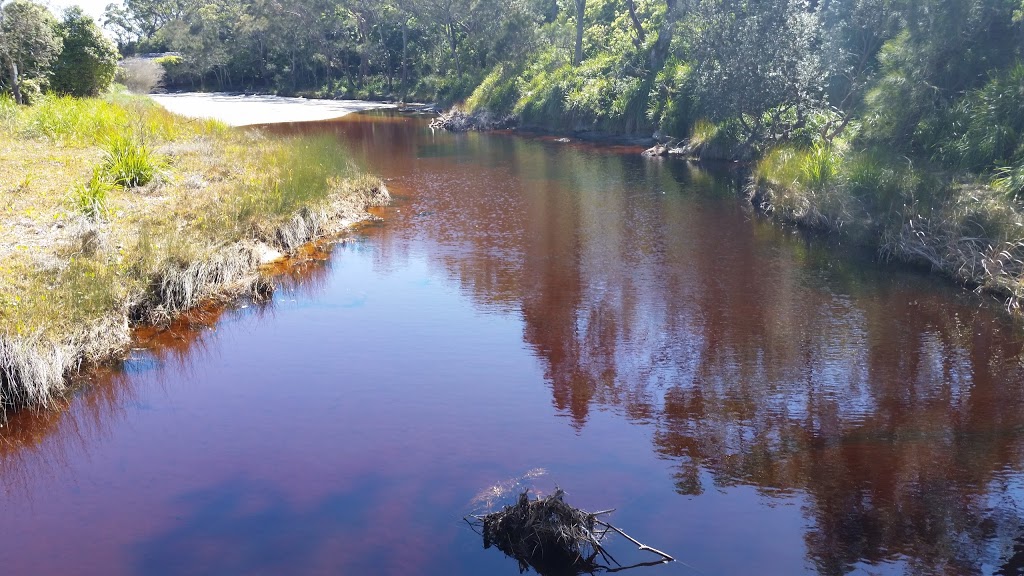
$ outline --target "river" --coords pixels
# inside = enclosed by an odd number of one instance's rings
[[[165,332],[142,331],[125,367],[90,371],[90,382],[62,410],[18,413],[0,437],[0,562],[5,574],[281,574],[518,575],[516,563],[490,548],[461,521],[482,489],[541,467],[546,473],[532,482],[540,491],[562,486],[570,503],[593,510],[616,507],[612,520],[631,535],[686,562],[636,569],[632,574],[1017,574],[1024,563],[1024,332],[994,305],[921,273],[890,266],[765,221],[737,198],[735,177],[674,161],[641,158],[637,150],[507,134],[434,133],[423,119],[375,111],[333,121],[268,127],[273,134],[318,133],[337,138],[340,153],[386,178],[396,203],[377,212],[384,219],[283,269],[272,303],[200,310]],[[620,560],[650,560],[621,538],[608,545]]]

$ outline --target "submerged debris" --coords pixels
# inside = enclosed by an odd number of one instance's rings
[[[430,127],[434,129],[441,129],[453,132],[484,131],[514,128],[516,124],[516,117],[511,115],[502,117],[494,115],[486,111],[481,112],[467,113],[457,109],[454,109],[446,113],[441,114],[430,123]]]
[[[567,504],[564,500],[564,491],[557,489],[552,495],[530,499],[528,490],[521,493],[515,503],[490,514],[466,517],[467,522],[482,535],[485,549],[493,545],[507,555],[517,560],[521,573],[531,568],[539,574],[554,576],[588,574],[605,571],[613,572],[635,567],[659,564],[674,561],[671,556],[642,544],[598,517],[614,510],[590,513]],[[602,543],[609,532],[615,532],[637,545],[640,550],[651,552],[660,556],[660,560],[623,567],[605,548]]]

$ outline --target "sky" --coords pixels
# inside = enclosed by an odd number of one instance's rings
[[[91,15],[99,21],[107,4],[114,2],[120,4],[120,0],[45,0],[40,3],[48,5],[53,12],[59,16],[65,8],[75,5],[79,6],[84,10],[86,14]]]

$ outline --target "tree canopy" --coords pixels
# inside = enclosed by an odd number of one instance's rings
[[[56,19],[45,7],[23,0],[16,0],[0,6],[0,60],[3,64],[6,74],[6,86],[10,89],[19,104],[26,100],[26,88],[33,92],[39,89],[49,71],[49,66],[61,51],[62,43]]]
[[[76,96],[94,96],[111,85],[117,67],[118,53],[115,45],[105,37],[93,19],[83,13],[80,8],[74,7],[66,11],[63,19],[58,28],[62,43],[62,50],[53,65],[50,76],[50,88],[56,92]]]

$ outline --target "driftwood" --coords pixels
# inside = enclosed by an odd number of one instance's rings
[[[514,128],[516,124],[516,117],[511,115],[502,117],[494,115],[486,111],[467,114],[459,109],[454,109],[448,112],[441,114],[430,123],[430,128],[439,129],[455,132],[480,131],[498,130]]]
[[[470,516],[465,519],[483,538],[485,549],[493,545],[507,555],[517,560],[521,573],[531,568],[539,574],[550,576],[572,576],[602,572],[616,572],[635,567],[655,565],[675,561],[670,555],[641,543],[600,518],[615,510],[607,510],[590,513],[574,507],[564,502],[564,491],[558,489],[549,496],[531,499],[527,490],[520,494],[516,503],[486,515]],[[625,566],[621,565],[604,546],[603,541],[609,532],[615,532],[636,545],[640,550],[656,554],[659,560]]]

